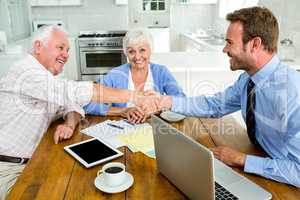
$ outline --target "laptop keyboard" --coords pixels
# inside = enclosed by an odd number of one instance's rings
[[[215,183],[215,199],[218,200],[236,200],[239,199],[223,187],[216,182]]]

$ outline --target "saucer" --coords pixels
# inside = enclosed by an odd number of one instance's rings
[[[125,173],[125,182],[119,186],[113,187],[108,186],[104,183],[103,174],[101,174],[97,177],[96,178],[94,182],[95,186],[100,190],[107,193],[117,193],[122,192],[128,189],[133,184],[134,180],[133,176],[130,173],[126,172]]]
[[[177,122],[182,120],[186,117],[185,116],[174,112],[168,111],[164,111],[166,112],[162,112],[160,115],[162,118],[170,122]]]

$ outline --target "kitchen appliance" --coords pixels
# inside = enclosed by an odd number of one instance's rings
[[[116,67],[127,62],[127,60],[122,48],[122,41],[127,31],[81,31],[78,37],[77,42],[77,46],[79,54],[79,59],[81,75],[81,80],[90,80],[95,81],[104,75],[114,67]]]

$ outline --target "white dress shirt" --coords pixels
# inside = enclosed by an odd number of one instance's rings
[[[148,66],[148,73],[146,81],[144,87],[144,91],[150,90],[154,90],[154,85],[151,69],[149,64]],[[129,70],[128,79],[128,90],[134,91],[136,89],[132,78],[131,71],[132,70]],[[128,102],[127,105],[127,107],[135,107],[135,106],[132,102]]]
[[[53,118],[57,112],[61,111],[65,114],[72,111],[76,111],[84,117],[84,111],[81,107],[90,102],[93,91],[93,86],[92,82],[80,82],[72,81],[60,78],[54,76],[47,70],[32,56],[28,55],[22,60],[16,63],[0,81],[0,154],[3,155],[21,157],[30,157],[44,134],[47,130]]]

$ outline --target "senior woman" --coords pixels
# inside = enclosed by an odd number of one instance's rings
[[[152,36],[145,30],[129,30],[123,39],[123,50],[128,59],[129,63],[117,67],[112,70],[102,79],[97,81],[103,84],[103,85],[115,88],[120,88],[124,89],[141,91],[153,90],[162,94],[174,96],[185,96],[185,95],[175,79],[168,69],[162,65],[151,63],[150,60],[152,45]],[[120,116],[125,117],[131,122],[136,123],[142,122],[145,118],[143,111],[130,103],[114,103],[110,105],[108,104],[101,104],[91,103],[84,107],[87,114],[98,115]]]

